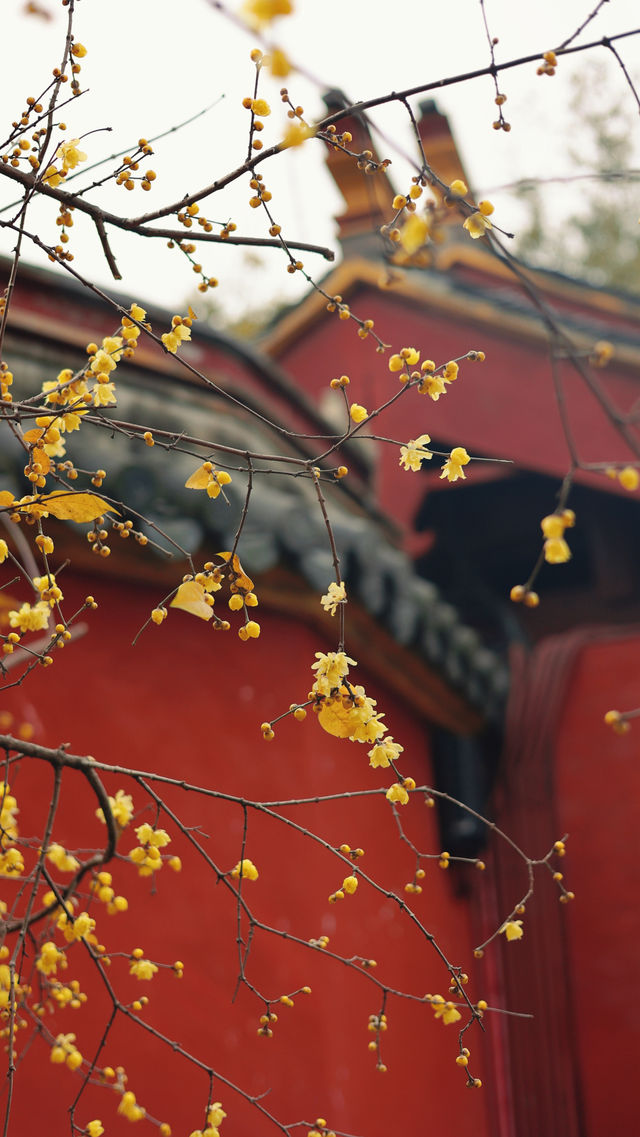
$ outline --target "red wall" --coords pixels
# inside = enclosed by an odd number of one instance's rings
[[[568,947],[575,1013],[575,1045],[579,1054],[587,1137],[595,1137],[614,1130],[632,1132],[637,1124],[636,1068],[640,1047],[640,1024],[638,1020],[638,944],[640,940],[640,844],[637,809],[640,798],[640,724],[635,722],[629,735],[617,736],[601,720],[608,709],[629,709],[640,705],[640,678],[637,667],[640,634],[629,634],[623,638],[587,642],[577,658],[557,736],[556,788],[558,816],[562,829],[570,833],[570,878],[578,899],[567,916]]]
[[[185,865],[179,876],[164,867],[152,885],[123,860],[112,867],[116,889],[130,899],[129,913],[109,917],[95,904],[98,935],[111,952],[110,980],[124,1002],[146,994],[151,998],[144,1018],[225,1077],[258,1095],[272,1089],[262,1104],[286,1123],[324,1116],[336,1130],[385,1137],[391,1131],[473,1137],[489,1134],[486,1091],[466,1092],[463,1072],[455,1066],[456,1027],[444,1027],[423,1004],[390,998],[383,1056],[389,1072],[380,1075],[367,1048],[369,1014],[380,1010],[381,995],[363,974],[280,939],[257,933],[248,967],[249,979],[272,999],[308,983],[314,993],[296,998],[295,1008],[277,1007],[279,1018],[272,1040],[256,1037],[261,1003],[244,988],[231,1006],[237,972],[236,903],[166,817],[160,817]],[[91,590],[101,604],[89,617],[90,633],[58,654],[54,667],[36,674],[4,701],[16,727],[26,719],[35,725],[34,741],[53,746],[67,741],[74,753],[90,753],[101,761],[155,771],[259,802],[386,786],[385,771],[369,771],[365,748],[324,735],[311,715],[303,725],[287,719],[271,744],[262,742],[258,725],[308,694],[314,651],[333,648],[305,626],[262,611],[263,637],[247,644],[174,610],[163,627],[150,626],[134,649],[129,642],[159,597],[153,589],[66,577],[65,590],[71,606]],[[249,809],[246,854],[259,866],[260,879],[243,887],[257,917],[304,939],[329,934],[331,951],[377,958],[379,982],[417,994],[447,992],[447,973],[433,951],[394,902],[363,882],[355,895],[332,907],[327,900],[346,872],[330,851]],[[208,1077],[140,1029],[119,1018],[101,1056],[99,1064],[124,1064],[137,1099],[178,1135],[204,1125]],[[402,892],[415,867],[411,851],[399,842],[389,806],[383,797],[292,807],[284,812],[335,846],[343,842],[366,849],[360,866],[386,889]],[[21,1031],[11,1133],[34,1132],[34,1095],[46,1100],[51,1131],[64,1132],[64,1112],[80,1085],[78,1075],[49,1063],[47,1045]],[[243,809],[170,787],[164,796],[223,872],[235,865],[242,848]],[[445,874],[431,863],[413,908],[452,959],[473,974],[468,907],[452,892],[454,873]],[[52,1033],[75,1031],[80,1049],[90,1057],[101,1037],[111,1003],[77,945],[64,978],[78,977],[91,998],[83,1009],[58,1011],[43,1021]],[[95,847],[105,830],[94,818],[95,802],[80,774],[67,771],[53,837],[72,850]],[[422,782],[431,776],[423,727],[402,705],[384,705],[383,697],[360,667],[358,677],[386,711],[389,728],[406,749],[402,769]],[[51,786],[50,768],[32,759],[10,775],[21,810],[20,832],[39,841]],[[224,1132],[258,1135],[273,1131],[235,1094],[217,1079],[212,1092],[229,1113]],[[110,1137],[130,1132],[129,1123],[115,1116],[116,1095],[90,1086],[75,1118],[78,1125],[100,1116]],[[402,815],[409,834],[424,852],[439,851],[434,812],[415,799]],[[136,945],[158,963],[182,959],[187,966],[181,982],[167,969],[147,984],[128,978],[129,954]],[[469,1038],[475,1072],[482,1074],[483,1039],[475,1029]],[[142,789],[132,787],[139,818],[156,823]],[[132,785],[117,775],[104,778],[110,792]],[[123,855],[137,842],[126,830],[120,842]],[[471,998],[483,996],[472,983]]]
[[[523,940],[504,946],[502,955],[507,1006],[533,1014],[533,1021],[507,1021],[515,1133],[520,1137],[595,1137],[614,1132],[634,1132],[637,1127],[635,1069],[639,1052],[637,946],[640,936],[637,802],[640,794],[639,735],[636,723],[628,735],[618,737],[602,722],[607,709],[628,710],[640,705],[640,685],[637,666],[639,632],[605,629],[581,630],[544,640],[527,659],[514,660],[513,687],[507,718],[507,736],[498,821],[529,855],[544,858],[555,841],[568,834],[566,857],[552,859],[552,868],[563,872],[565,886],[576,894],[569,905],[559,904],[559,892],[543,865],[536,870],[535,894],[525,907]],[[526,872],[517,857],[496,862],[501,910],[506,915],[526,888]]]
[[[518,466],[563,477],[571,463],[557,407],[547,348],[505,331],[498,322],[492,327],[473,322],[465,312],[463,299],[450,316],[430,309],[428,305],[362,286],[346,299],[360,318],[373,318],[376,331],[395,352],[408,345],[421,351],[421,359],[432,358],[438,365],[476,348],[486,353],[485,363],[462,362],[458,378],[436,403],[412,389],[378,419],[364,425],[361,434],[377,433],[403,443],[426,432],[449,448],[462,445],[473,455],[515,460]],[[388,371],[388,355],[377,355],[374,340],[360,341],[352,322],[324,316],[279,355],[280,361],[306,391],[323,400],[330,396],[329,380],[342,373],[350,375],[349,400],[373,409],[398,393],[398,376]],[[573,435],[583,462],[622,461],[634,458],[585,385],[567,364],[562,370]],[[381,443],[376,447],[375,498],[377,506],[409,529],[425,490],[425,479],[400,469],[398,448]],[[599,377],[608,394],[622,410],[629,410],[637,395],[636,376],[612,363]],[[510,468],[470,463],[465,472],[469,480],[508,472]],[[578,479],[609,491],[613,483],[603,476],[581,474]],[[432,481],[438,485],[441,461],[434,459]],[[370,455],[372,443],[362,443],[363,451]],[[343,393],[333,393],[337,406]]]

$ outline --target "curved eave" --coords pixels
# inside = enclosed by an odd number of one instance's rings
[[[439,251],[437,270],[402,270],[396,283],[381,290],[380,280],[390,266],[362,258],[346,259],[323,280],[323,289],[331,295],[340,294],[346,301],[362,287],[383,291],[395,299],[401,299],[421,309],[428,305],[430,314],[471,321],[494,332],[498,326],[502,336],[538,345],[548,343],[548,333],[541,319],[522,297],[522,292],[507,265],[486,250],[454,245]],[[616,361],[623,366],[637,368],[640,363],[640,341],[623,325],[611,323],[615,319],[638,323],[640,305],[629,298],[597,291],[586,285],[550,274],[524,269],[527,278],[538,289],[545,300],[585,308],[584,313],[571,308],[558,308],[556,315],[562,326],[573,332],[581,345],[589,349],[594,341],[594,320],[597,316],[598,335],[609,331],[616,339]],[[278,359],[326,314],[326,300],[313,291],[297,307],[283,316],[280,321],[260,342],[260,349]],[[493,281],[474,284],[473,280],[440,270],[452,270],[458,266],[466,266],[487,274]]]

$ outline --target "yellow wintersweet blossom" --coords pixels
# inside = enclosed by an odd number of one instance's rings
[[[441,1019],[444,1025],[450,1025],[460,1020],[462,1016],[453,1003],[445,1000],[441,995],[428,995],[424,998],[430,1002],[434,1010],[436,1019]]]
[[[25,601],[19,610],[10,610],[9,615],[9,622],[11,627],[18,628],[23,632],[42,630],[47,628],[50,617],[50,608],[48,602],[40,601],[33,606]]]
[[[544,556],[547,563],[553,564],[566,563],[571,557],[571,552],[566,540],[562,537],[548,539],[544,543]]]
[[[488,229],[492,229],[492,224],[488,217],[484,216],[480,211],[473,213],[466,218],[463,224],[463,228],[467,230],[473,239],[477,239],[483,237]]]
[[[378,742],[368,753],[369,760],[369,765],[374,768],[383,767],[388,767],[392,762],[396,761],[404,749],[401,745],[395,742],[391,736]]]
[[[429,235],[429,224],[426,218],[415,213],[409,215],[407,220],[400,231],[399,238],[399,242],[405,253],[411,256],[421,248],[425,243]]]
[[[262,98],[257,98],[252,100],[251,105],[251,110],[254,115],[261,117],[268,117],[271,113],[271,108],[268,102]]]
[[[551,514],[543,518],[540,524],[543,535],[546,539],[553,539],[562,537],[566,526],[563,518],[561,514]]]
[[[8,545],[4,539],[0,539],[0,564],[5,561],[9,554]]]
[[[245,858],[237,863],[231,871],[231,877],[237,879],[241,876],[243,879],[247,879],[253,881],[257,880],[259,875],[258,871],[254,863],[250,860]]]
[[[588,361],[594,366],[604,367],[614,355],[614,346],[608,341],[602,340],[595,343]]]
[[[245,0],[243,11],[244,16],[251,25],[258,28],[273,21],[277,17],[291,14],[293,10],[292,0]]]
[[[67,960],[64,952],[58,949],[56,945],[53,941],[47,941],[42,946],[36,962],[37,969],[47,976],[54,974],[58,966],[65,969],[67,966]]]
[[[383,714],[375,710],[376,700],[366,696],[363,686],[357,686],[353,689],[355,697],[354,715],[356,719],[355,726],[352,733],[348,736],[350,740],[365,743],[375,743],[386,731],[386,727],[381,721]]]
[[[366,696],[363,686],[347,687],[343,685],[334,697],[325,697],[318,711],[318,722],[323,729],[335,737],[347,738],[351,741],[364,742],[375,742],[385,733],[386,728],[381,721],[382,715],[375,710],[376,701]]]
[[[61,160],[63,169],[65,173],[74,168],[81,162],[86,160],[87,155],[79,149],[80,140],[76,138],[61,143],[56,154],[56,159]]]
[[[50,1059],[52,1063],[57,1064],[65,1063],[72,1071],[82,1064],[82,1055],[75,1045],[76,1034],[72,1033],[67,1034],[58,1034],[56,1038],[55,1043],[50,1053]]]
[[[312,689],[313,693],[325,696],[330,695],[331,691],[339,688],[344,677],[348,674],[350,665],[357,666],[356,661],[347,656],[344,652],[333,652],[325,653],[315,652],[316,662],[310,666],[317,673]]]
[[[163,828],[155,830],[147,822],[134,829],[140,845],[132,849],[129,854],[129,859],[138,866],[138,872],[140,876],[150,876],[162,867],[161,849],[170,843],[171,838]]]
[[[456,179],[449,185],[449,193],[460,198],[466,196],[468,192],[468,188],[465,182],[461,179]]]
[[[425,446],[431,441],[429,434],[423,434],[414,440],[410,440],[407,446],[400,447],[400,453],[399,464],[403,466],[406,471],[411,470],[415,472],[419,471],[424,460],[432,459],[433,455]]]
[[[110,356],[114,361],[119,362],[122,356],[123,344],[123,337],[118,335],[119,336],[107,336],[103,338],[102,345],[102,350]]]
[[[78,860],[73,856],[67,853],[62,845],[55,843],[48,847],[46,854],[48,860],[58,868],[62,872],[74,872],[79,868],[80,864]]]
[[[273,77],[280,78],[285,78],[291,73],[292,65],[285,52],[281,49],[276,47],[271,50],[267,59],[269,68]]]
[[[138,1121],[145,1117],[146,1111],[137,1103],[135,1094],[131,1091],[125,1091],[118,1106],[117,1112],[124,1116],[131,1121]]]
[[[0,855],[0,876],[12,876],[16,875],[21,876],[24,872],[24,862],[21,851],[14,847],[10,847]]]
[[[606,712],[604,719],[605,724],[612,727],[613,731],[618,734],[623,734],[628,733],[631,729],[631,724],[623,715],[620,711],[612,709]]]
[[[227,1114],[223,1109],[221,1102],[215,1102],[209,1109],[207,1115],[207,1122],[210,1127],[218,1128],[222,1123]]]
[[[521,939],[523,935],[523,920],[507,920],[499,930],[499,932],[505,934],[507,940],[510,941]]]
[[[150,981],[158,970],[158,966],[148,959],[134,959],[130,965],[130,974],[140,980]]]
[[[404,370],[405,366],[410,367],[414,367],[419,363],[420,357],[420,351],[412,347],[405,347],[401,349],[400,353],[392,354],[389,359],[388,364],[390,372],[399,372]],[[406,382],[406,376],[401,378],[401,382]],[[431,371],[435,366],[435,364],[431,364]]]
[[[280,144],[280,149],[294,148],[302,145],[310,138],[314,137],[316,132],[314,128],[306,123],[298,122],[292,122],[288,126]]]
[[[94,406],[104,406],[115,405],[117,401],[115,395],[115,388],[113,383],[107,383],[104,382],[96,384],[92,392]]]
[[[571,510],[564,510],[559,512],[545,516],[540,523],[543,535],[545,539],[543,547],[544,556],[547,563],[553,564],[566,563],[571,557],[571,551],[564,537],[565,529],[575,524],[575,513]]]
[[[440,375],[435,375],[427,374],[420,383],[417,389],[420,394],[427,394],[433,401],[437,401],[442,394],[445,394],[447,389],[445,379]]]
[[[115,797],[109,796],[109,803],[114,820],[119,829],[124,829],[132,818],[134,810],[132,796],[126,793],[122,789],[117,791]],[[100,808],[95,811],[96,817],[104,823],[105,821],[103,810]]]
[[[52,164],[47,167],[42,177],[43,183],[53,188],[57,187],[63,180],[63,175],[59,173],[55,165]]]
[[[37,591],[41,593],[42,600],[48,602],[50,607],[53,608],[57,602],[63,599],[63,594],[56,582],[55,575],[52,573],[41,576],[33,577],[33,584]],[[55,510],[50,511],[56,516]]]
[[[470,462],[470,457],[464,447],[456,447],[451,452],[449,457],[444,464],[440,476],[441,479],[446,478],[451,482],[455,481],[459,478],[465,479],[466,476],[462,467]]]
[[[387,800],[393,803],[396,802],[402,805],[406,805],[409,800],[409,795],[404,786],[399,783],[395,783],[386,791],[386,796]]]
[[[620,471],[618,475],[618,479],[623,488],[630,492],[634,491],[638,486],[640,482],[640,474],[637,468],[631,466],[627,466]]]
[[[0,828],[5,838],[14,839],[18,836],[18,832],[16,815],[19,811],[17,804],[17,799],[10,792],[10,786],[3,781],[0,781]]]
[[[368,418],[368,412],[364,406],[355,403],[351,405],[349,413],[351,418],[354,423],[358,424],[364,421]]]
[[[328,592],[322,596],[321,603],[323,608],[332,615],[336,614],[338,605],[346,602],[346,589],[343,581],[339,585],[333,581],[328,587]]]
[[[79,914],[77,918],[71,921],[66,912],[63,911],[58,918],[57,922],[57,926],[68,943],[85,938],[90,942],[95,942],[95,938],[93,934],[95,927],[95,920],[89,916],[86,911]]]
[[[172,330],[162,335],[161,340],[168,351],[175,354],[182,343],[191,340],[191,329],[181,322],[173,325]]]
[[[105,1131],[100,1119],[94,1119],[87,1124],[86,1129],[87,1137],[102,1137]]]

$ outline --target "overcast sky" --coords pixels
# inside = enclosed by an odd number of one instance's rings
[[[100,200],[107,208],[132,216],[202,187],[245,160],[248,116],[240,102],[252,89],[253,69],[248,56],[257,39],[234,26],[206,0],[184,0],[170,5],[154,0],[77,0],[76,36],[88,49],[80,79],[88,92],[63,111],[69,138],[110,126],[111,132],[94,133],[82,142],[91,162],[133,144],[141,134],[149,138],[214,103],[214,107],[193,125],[159,142],[151,163],[158,176],[151,193],[107,187]],[[286,81],[295,102],[302,104],[309,119],[322,115],[322,89],[337,85],[356,101],[485,66],[490,61],[479,0],[408,0],[395,6],[381,0],[296,0],[296,15],[276,23],[270,37],[319,82],[293,75]],[[440,92],[436,101],[450,119],[470,177],[480,195],[492,195],[499,224],[508,229],[521,225],[523,215],[512,194],[498,188],[516,179],[568,174],[567,105],[571,96],[571,76],[586,65],[585,54],[561,61],[555,78],[537,77],[534,63],[507,73],[500,83],[509,100],[504,108],[513,130],[508,134],[491,130],[495,111],[491,81],[485,78]],[[341,202],[323,168],[322,143],[313,142],[262,167],[276,217],[288,237],[335,246],[334,216]],[[38,96],[61,55],[67,15],[58,0],[37,0],[53,16],[49,21],[25,14],[25,0],[2,0],[3,108],[9,120],[18,117],[26,95]],[[595,6],[595,0],[486,0],[485,8],[499,61],[555,47],[575,30]],[[270,295],[290,297],[301,282],[288,276],[283,256],[273,249],[249,257],[245,251],[210,246],[199,255],[206,270],[220,279],[219,298],[233,312],[268,301]],[[180,254],[114,233],[111,241],[124,278],[117,289],[176,308],[198,282]],[[240,232],[263,233],[263,220],[247,204],[250,192],[246,178],[202,208],[217,224],[233,218]],[[640,26],[639,0],[609,0],[577,42],[586,42]],[[114,288],[90,224],[78,218],[72,244],[79,270]],[[374,113],[374,121],[407,153],[412,142],[403,111],[390,106]],[[287,123],[277,93],[282,81],[265,80],[263,93],[274,107],[262,136],[267,146],[280,138]],[[593,94],[607,105],[617,90],[637,112],[611,53],[598,49],[607,69],[605,85]],[[380,152],[392,159],[391,174],[398,188],[404,188],[411,170],[391,144],[379,143]],[[625,41],[619,48],[633,76],[640,82],[640,36]],[[33,218],[45,238],[54,241],[56,207],[42,206]],[[581,182],[555,195],[558,211],[580,202]],[[319,276],[327,267],[319,258],[305,255],[305,265]],[[0,184],[0,205],[15,198],[15,187]],[[0,251],[8,252],[13,242],[0,233]],[[230,11],[240,10],[239,0],[229,0]],[[28,259],[39,262],[36,250],[27,250]]]

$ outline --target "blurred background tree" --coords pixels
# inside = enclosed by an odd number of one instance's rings
[[[574,212],[555,221],[553,215],[553,199],[557,194],[557,182],[522,183],[517,190],[529,211],[528,219],[518,238],[517,253],[523,259],[533,264],[581,277],[596,285],[640,292],[640,231],[638,227],[638,188],[640,169],[634,168],[636,118],[627,99],[617,96],[613,102],[607,94],[606,69],[604,63],[592,62],[574,78],[567,137],[577,139],[568,148],[568,157],[574,167],[585,171],[573,177],[571,198]]]

